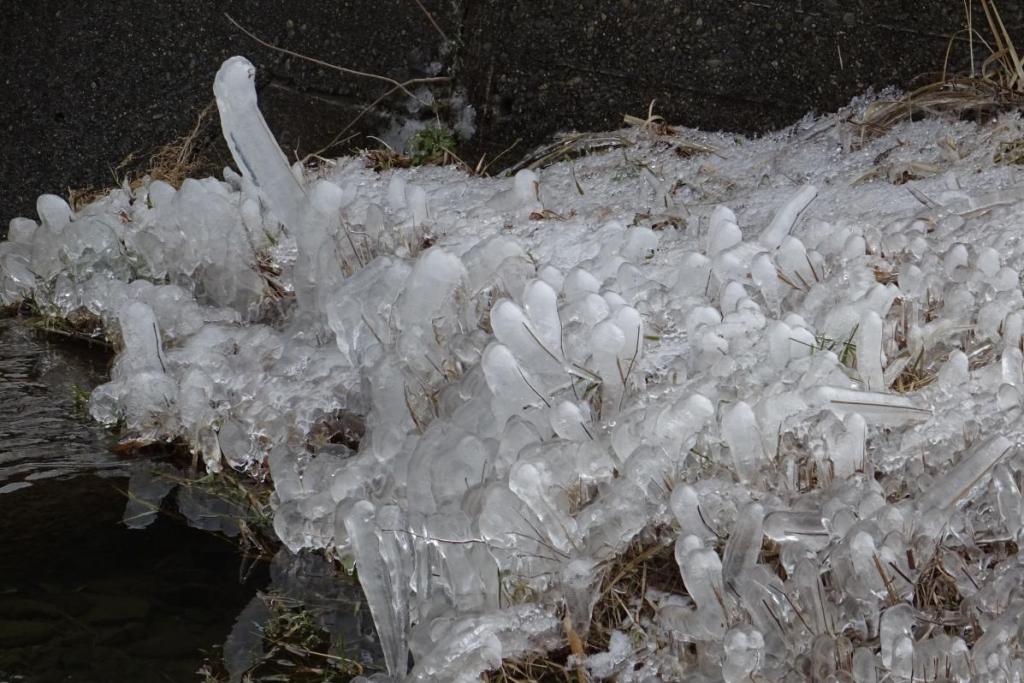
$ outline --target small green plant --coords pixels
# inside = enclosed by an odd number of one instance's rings
[[[850,368],[856,368],[857,349],[856,345],[853,341],[857,331],[857,326],[855,326],[846,340],[838,340],[822,335],[817,336],[815,340],[815,349],[819,351],[830,351],[836,354],[840,363],[844,366]]]
[[[443,164],[453,159],[456,142],[450,131],[439,125],[431,125],[417,132],[411,139],[408,146],[413,165],[423,165],[437,163]]]
[[[91,392],[88,390],[76,384],[71,384],[70,390],[74,407],[74,411],[78,414],[83,416],[88,415],[88,405],[90,400]]]
[[[815,337],[814,345],[793,339],[801,344],[809,347],[812,353],[825,351],[829,351],[835,354],[842,365],[848,368],[856,369],[857,348],[854,340],[858,326],[855,326],[846,340],[839,340],[828,337],[824,335],[819,335]]]

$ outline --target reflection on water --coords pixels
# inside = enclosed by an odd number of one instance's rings
[[[61,343],[40,337],[37,333],[15,320],[0,318],[0,494],[30,485],[33,481],[83,472],[116,474],[125,472],[125,465],[108,450],[108,439],[102,429],[85,419],[75,419],[75,413],[83,408],[75,400],[104,379],[108,361],[107,356],[81,344]]]
[[[109,452],[110,438],[76,411],[75,387],[87,390],[104,378],[108,358],[42,337],[15,320],[0,320],[0,492],[0,681],[124,681],[141,682],[194,681],[205,654],[225,642],[239,613],[268,582],[268,569],[261,565],[242,582],[239,577],[240,559],[234,543],[161,516],[143,531],[122,525],[131,463]]]
[[[186,474],[167,462],[116,456],[110,449],[114,439],[88,419],[77,399],[106,379],[110,357],[77,343],[42,335],[16,320],[0,318],[0,677],[0,682],[198,682],[197,670],[209,660],[212,669],[239,681],[247,671],[293,679],[296,669],[276,665],[289,657],[285,647],[266,642],[263,631],[282,617],[270,605],[308,614],[314,628],[329,634],[329,655],[313,663],[330,670],[341,657],[372,670],[380,667],[381,654],[359,585],[343,579],[335,565],[314,552],[293,556],[281,549],[270,564],[243,561],[231,536],[238,534],[238,509],[197,487],[174,487],[166,477],[179,481]],[[153,514],[160,504],[171,515]],[[189,528],[181,518],[206,530]]]
[[[162,515],[143,532],[122,526],[126,480],[83,475],[67,481],[48,480],[0,497],[0,536],[4,543],[0,558],[0,681],[20,674],[25,681],[198,681],[196,674],[206,652],[225,641],[239,612],[266,582],[266,569],[254,573],[245,584],[238,581],[239,561],[236,547],[215,535],[189,528]]]

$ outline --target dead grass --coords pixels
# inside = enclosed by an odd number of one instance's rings
[[[526,156],[508,170],[508,174],[513,174],[519,170],[526,169],[534,170],[544,168],[560,161],[577,159],[589,155],[613,149],[624,148],[630,144],[626,138],[616,133],[572,133],[560,136],[553,142],[538,148]]]
[[[980,118],[1024,104],[1024,95],[1007,90],[998,84],[989,82],[977,77],[963,77],[950,79],[925,85],[895,100],[879,101],[871,104],[859,120],[851,121],[858,137],[857,146],[885,133],[898,123],[922,118],[926,116],[951,116],[955,118]]]
[[[871,104],[860,119],[851,121],[856,139],[854,146],[862,146],[867,140],[882,135],[900,122],[931,116],[978,119],[1024,105],[1024,66],[1012,39],[1000,16],[994,0],[978,0],[986,18],[988,37],[982,34],[974,25],[972,0],[965,0],[965,27],[950,39],[944,67],[939,80],[920,87],[894,100],[879,101]],[[961,32],[966,34],[972,69],[969,74],[957,76],[947,75],[946,67],[952,47]],[[989,55],[978,67],[974,58],[976,40],[988,50]]]
[[[111,191],[110,187],[98,188],[92,186],[88,186],[83,188],[68,188],[68,203],[75,212],[80,210],[87,205],[103,197]]]
[[[587,645],[593,651],[602,651],[607,648],[612,631],[639,628],[644,620],[654,616],[654,607],[646,598],[647,592],[651,589],[667,593],[687,594],[674,553],[674,543],[660,540],[644,542],[638,540],[633,543],[624,554],[609,562],[605,569],[598,601],[595,607]]]
[[[147,176],[153,180],[161,180],[178,188],[185,179],[198,176],[209,168],[211,162],[208,157],[209,137],[209,127],[215,119],[216,105],[212,100],[200,113],[189,132],[176,140],[158,148],[150,158],[145,173],[131,183],[133,188],[141,185],[143,177]]]
[[[895,393],[911,393],[929,386],[937,380],[937,370],[925,362],[923,350],[917,355],[915,359],[908,363],[892,383],[891,388]]]
[[[1016,165],[1024,164],[1024,138],[1018,138],[1013,140],[1001,142],[994,156],[995,163],[1003,164]]]
[[[489,683],[520,683],[535,682],[584,683],[590,680],[583,667],[575,667],[570,659],[571,655],[584,656],[607,650],[612,632],[618,630],[628,634],[642,631],[645,623],[655,615],[655,607],[646,597],[649,590],[681,595],[687,594],[674,554],[674,544],[669,533],[653,530],[641,534],[624,553],[607,562],[600,568],[601,578],[597,602],[593,611],[590,629],[586,634],[576,633],[567,614],[562,625],[566,640],[562,647],[542,655],[534,654],[504,661],[500,668],[487,674],[483,680]]]
[[[214,137],[210,124],[215,122],[216,103],[212,101],[201,110],[189,131],[184,135],[157,148],[144,163],[139,163],[135,152],[130,153],[112,169],[112,185],[108,187],[88,187],[68,190],[68,204],[77,212],[87,205],[105,196],[115,187],[139,188],[147,179],[164,181],[178,189],[186,178],[212,174],[217,171],[210,156],[210,151]]]
[[[367,167],[372,169],[378,173],[394,169],[404,169],[413,167],[413,159],[390,148],[381,148],[379,149],[366,150],[363,154]]]
[[[273,681],[287,681],[320,683],[349,681],[358,676],[370,673],[364,665],[346,652],[338,653],[329,632],[323,627],[321,617],[302,604],[283,595],[260,594],[270,613],[270,617],[260,627],[263,643],[263,652],[240,679],[254,683],[269,683]],[[223,657],[218,654],[208,657],[197,673],[204,683],[225,683],[233,679],[224,668]],[[346,608],[358,609],[357,605],[344,604]]]
[[[545,655],[532,655],[503,661],[500,668],[484,675],[482,679],[485,683],[580,683],[575,671],[566,668],[565,664],[570,654],[568,646],[559,650],[551,652]]]
[[[893,343],[898,352],[885,370],[890,370],[896,362],[904,365],[892,380],[889,386],[891,390],[897,393],[910,393],[925,388],[937,380],[938,369],[941,364],[935,352],[926,355],[923,349],[919,351],[912,357],[909,345],[911,308],[904,299],[900,298],[894,302],[891,313],[895,321],[893,328]],[[889,273],[876,266],[875,271],[876,280],[884,284],[891,277],[898,282],[898,273]],[[941,360],[946,360],[944,355]]]
[[[33,298],[27,298],[16,304],[0,309],[0,317],[13,317],[23,320],[26,325],[40,334],[94,346],[108,352],[114,348],[114,340],[104,327],[101,319],[83,307],[76,309],[65,315],[54,307],[41,307]]]
[[[916,608],[937,617],[947,613],[954,613],[959,611],[962,600],[955,577],[949,574],[944,568],[937,551],[923,566],[914,583],[913,604]]]

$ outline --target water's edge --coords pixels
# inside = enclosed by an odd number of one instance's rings
[[[77,410],[75,392],[87,392],[106,374],[107,358],[73,343],[58,342],[34,331],[20,321],[0,318],[0,492],[0,644],[0,679],[42,681],[193,681],[206,655],[224,642],[240,611],[269,580],[265,565],[239,581],[239,555],[233,543],[162,516],[145,530],[132,530],[122,524],[131,463],[111,452],[112,438]]]

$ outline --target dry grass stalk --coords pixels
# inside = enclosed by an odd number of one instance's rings
[[[411,158],[388,147],[368,150],[363,153],[367,167],[371,168],[378,173],[397,168],[405,169],[413,166],[413,162]]]
[[[952,619],[958,619],[960,615],[962,599],[955,577],[949,574],[944,567],[939,557],[940,549],[923,566],[913,585],[913,606],[939,623],[947,623]],[[969,635],[956,628],[953,633],[962,637]]]
[[[823,465],[812,456],[809,455],[801,458],[798,462],[797,471],[797,480],[796,484],[798,492],[805,493],[818,489],[825,473],[818,469]]]
[[[656,100],[652,100],[649,105],[647,117],[643,119],[629,114],[624,115],[624,122],[628,125],[638,127],[645,132],[652,133],[658,135],[674,135],[678,132],[666,123],[663,117],[659,115],[655,115],[653,111]]]
[[[205,140],[205,133],[216,107],[214,101],[210,101],[201,111],[189,132],[180,138],[157,149],[149,160],[148,167],[143,176],[147,176],[152,180],[161,180],[178,188],[185,179],[199,175],[210,164],[204,154]],[[133,188],[142,184],[142,177],[130,182]]]
[[[924,363],[924,355],[923,351],[918,354],[915,360],[907,364],[891,385],[891,389],[897,393],[910,393],[924,388],[937,381],[937,372]]]
[[[562,621],[563,630],[566,636],[572,656],[576,659],[576,677],[578,683],[587,683],[588,679],[585,669],[581,663],[585,655],[584,643],[573,626],[571,616],[567,609]]]
[[[143,170],[138,173],[129,173],[126,169],[134,167],[137,159],[135,152],[128,153],[112,170],[113,180],[112,186],[68,189],[68,202],[74,211],[78,211],[110,193],[114,186],[127,187],[134,190],[143,185],[146,179],[164,181],[178,189],[188,177],[195,177],[214,170],[206,154],[209,141],[207,134],[212,115],[216,111],[215,102],[211,100],[200,112],[189,132],[179,138],[156,149],[147,161]]]
[[[883,134],[898,123],[928,115],[964,117],[983,115],[1020,107],[1024,104],[1024,64],[993,0],[979,0],[986,17],[991,38],[989,43],[974,27],[970,0],[965,2],[965,28],[957,33],[967,33],[971,60],[971,74],[958,77],[948,77],[945,68],[939,81],[925,85],[895,100],[877,102],[869,106],[860,120],[852,122],[860,144],[869,139]],[[978,72],[974,65],[974,40],[976,36],[990,52]],[[947,50],[947,63],[952,45],[958,35],[954,35]]]
[[[89,204],[101,198],[110,192],[110,188],[98,188],[91,186],[81,188],[68,188],[68,204],[76,213]]]
[[[361,71],[333,64],[305,54],[275,45],[261,38],[229,15],[225,13],[226,19],[241,32],[257,43],[271,50],[329,69],[348,75],[381,81],[391,85],[384,93],[367,105],[322,148],[305,156],[301,161],[304,166],[309,160],[318,158],[345,140],[344,135],[350,130],[368,113],[378,105],[396,92],[401,92],[425,106],[430,104],[412,92],[409,87],[419,85],[449,83],[449,77],[426,77],[409,79],[401,82],[388,76]]]
[[[895,100],[874,102],[869,106],[860,120],[852,122],[861,144],[869,139],[882,135],[898,123],[921,118],[926,115],[964,117],[972,115],[979,116],[1021,106],[1024,102],[1024,95],[1004,88],[998,84],[976,77],[964,77],[945,80],[923,86]]]
[[[504,661],[501,667],[483,677],[489,683],[518,683],[537,682],[582,683],[588,679],[582,667],[569,665],[569,656],[578,658],[607,650],[612,631],[630,632],[642,628],[643,622],[654,616],[655,607],[646,597],[649,590],[682,595],[687,594],[674,555],[674,544],[660,539],[662,535],[655,530],[650,534],[642,533],[648,540],[635,540],[625,552],[604,564],[597,602],[593,610],[590,629],[586,634],[579,634],[569,621],[562,621],[566,640],[563,648],[543,655],[533,655]]]
[[[1024,64],[1018,54],[1012,39],[1007,30],[1001,18],[994,0],[979,0],[987,19],[990,31],[995,41],[995,48],[982,65],[982,78],[998,83],[1007,90],[1024,95]]]
[[[1013,165],[1020,165],[1024,164],[1024,138],[1018,138],[1013,140],[1002,142],[995,153],[993,159],[995,163]]]
[[[508,170],[510,174],[522,169],[535,169],[547,167],[559,161],[574,159],[600,152],[629,146],[629,141],[622,136],[614,133],[572,133],[560,137],[554,142],[543,146],[534,151]]]
[[[60,337],[95,346],[106,351],[112,350],[111,336],[108,335],[100,318],[82,306],[63,316],[51,310],[42,311],[32,302],[28,302],[22,309],[14,311],[14,315],[24,315],[27,319],[27,324],[38,333]]]
[[[484,675],[482,679],[485,683],[578,683],[573,672],[560,663],[565,661],[570,652],[566,649],[545,655],[536,655],[503,661],[500,668]]]
[[[876,264],[873,269],[876,282],[885,285],[890,284],[894,284],[898,282],[898,272],[894,270],[886,270]]]

